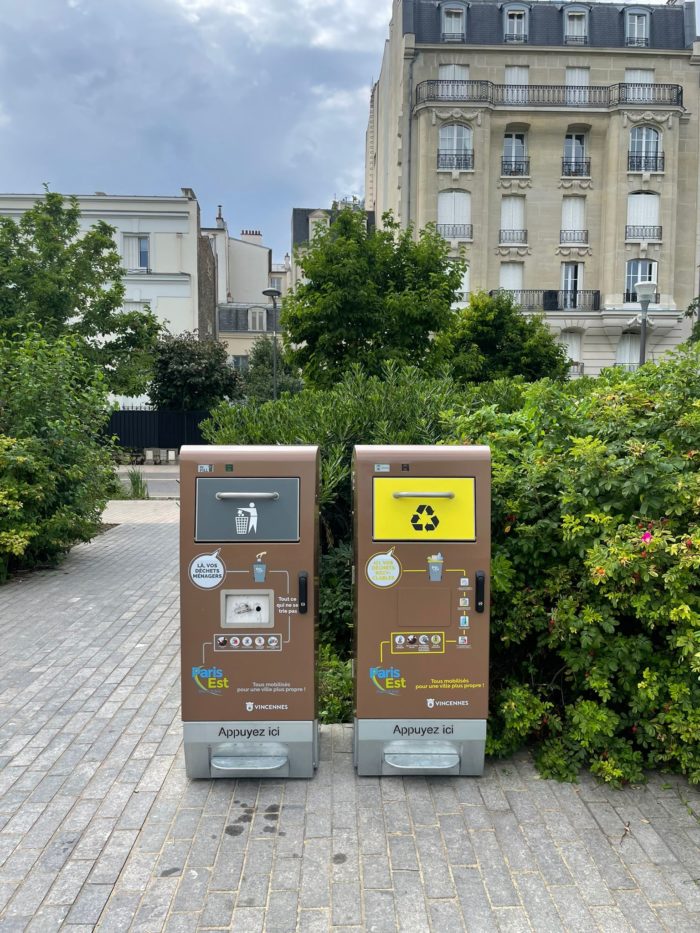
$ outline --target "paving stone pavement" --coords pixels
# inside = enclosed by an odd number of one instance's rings
[[[323,727],[320,770],[312,781],[187,781],[182,758],[179,695],[176,507],[152,509],[153,503],[127,503],[142,509],[86,546],[76,547],[61,568],[21,577],[0,590],[0,931],[164,931],[231,930],[238,931],[479,931],[700,931],[700,793],[675,776],[652,775],[647,786],[617,793],[584,776],[578,786],[540,780],[526,754],[488,765],[484,778],[357,778],[352,767],[350,726]]]

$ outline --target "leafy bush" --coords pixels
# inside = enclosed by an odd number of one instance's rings
[[[72,341],[64,338],[51,343],[35,335],[20,341],[0,341],[0,581],[12,570],[55,561],[76,542],[88,540],[96,533],[112,481],[113,467],[109,444],[97,438],[108,417],[105,384]]]
[[[492,691],[489,751],[506,755],[524,738],[542,740],[538,761],[544,774],[570,779],[584,762],[603,780],[616,784],[640,779],[643,767],[667,767],[682,771],[694,782],[700,781],[700,457],[700,352],[692,350],[631,374],[610,369],[601,378],[560,386],[545,381],[523,388],[520,409],[502,411],[494,404],[454,416],[454,441],[490,444],[493,458]]]
[[[351,662],[347,660],[341,660],[329,645],[322,644],[319,649],[317,666],[318,686],[318,713],[320,722],[327,723],[350,722],[353,716],[353,688]]]

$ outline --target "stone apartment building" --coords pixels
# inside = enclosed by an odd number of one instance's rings
[[[238,370],[245,369],[251,349],[258,338],[265,335],[273,337],[280,333],[279,319],[282,299],[290,286],[291,266],[289,254],[282,263],[273,263],[271,249],[264,245],[261,230],[243,229],[239,237],[230,236],[226,221],[219,206],[215,227],[203,228],[202,234],[209,239],[217,259],[217,315],[219,340],[226,345],[229,358]],[[281,294],[274,300],[262,293],[269,289],[275,289]]]
[[[683,313],[698,290],[698,183],[700,136],[700,54],[693,3],[658,5],[461,0],[395,0],[380,76],[372,91],[366,143],[366,206],[379,217],[387,210],[418,228],[434,222],[455,255],[464,254],[469,264],[464,290],[510,290],[525,312],[544,311],[550,327],[569,351],[573,372],[597,374],[604,365],[634,366],[639,357],[640,307],[634,285],[641,280],[657,283],[656,295],[649,307],[647,358],[654,358],[687,337],[691,325]]]
[[[200,242],[200,223],[199,206],[194,190],[184,187],[181,194],[172,196],[114,195],[101,192],[77,196],[81,227],[86,230],[100,220],[115,227],[115,243],[124,267],[125,309],[137,309],[148,306],[173,334],[198,329],[201,334],[213,335],[215,331],[215,295],[213,289],[213,258],[208,241]],[[35,194],[0,194],[0,214],[18,218],[43,196]]]

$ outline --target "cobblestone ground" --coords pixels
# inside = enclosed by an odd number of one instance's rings
[[[647,787],[615,792],[584,778],[578,787],[539,780],[526,754],[488,767],[484,778],[357,778],[352,768],[350,727],[324,727],[319,775],[311,782],[188,781],[184,774],[179,716],[176,509],[174,504],[128,503],[130,513],[111,513],[106,520],[128,521],[75,550],[59,570],[30,575],[0,589],[0,930],[193,931],[203,929],[246,931],[342,930],[473,931],[700,931],[700,794],[680,779],[653,774]]]

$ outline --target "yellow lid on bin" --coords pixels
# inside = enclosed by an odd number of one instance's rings
[[[475,512],[475,481],[473,477],[373,477],[373,540],[380,541],[476,541]]]

